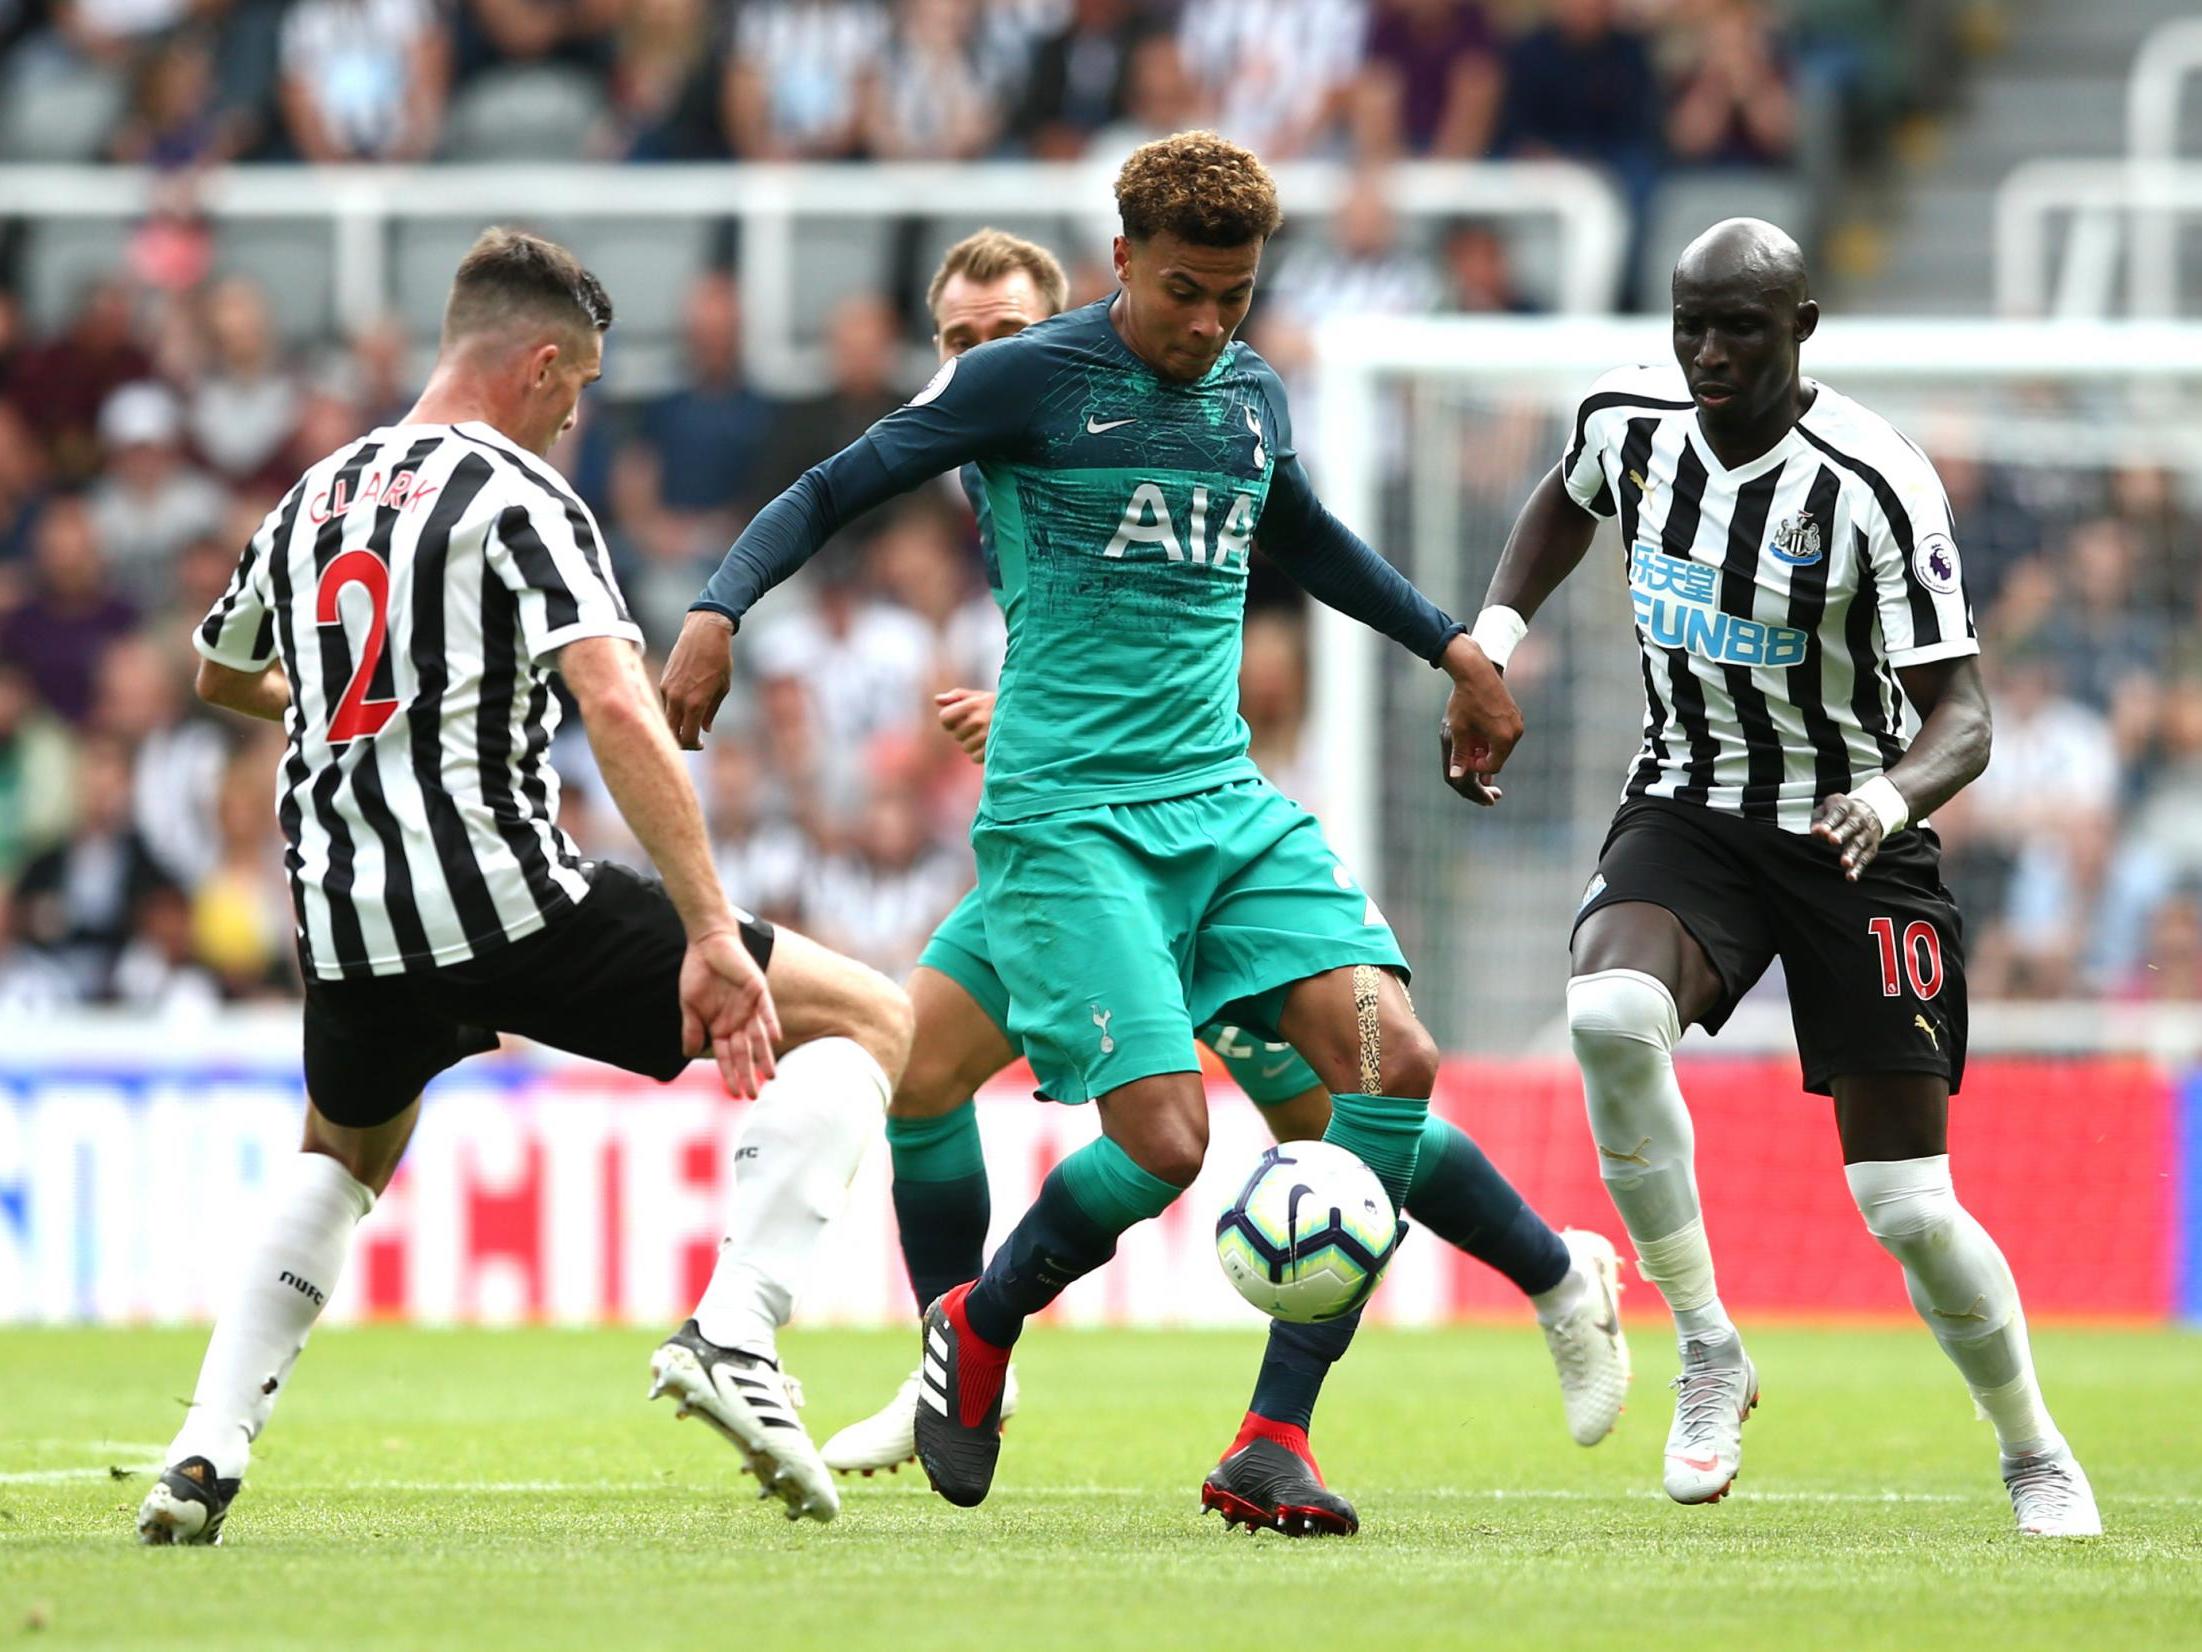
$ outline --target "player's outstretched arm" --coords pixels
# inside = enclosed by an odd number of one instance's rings
[[[559,670],[577,701],[596,761],[621,814],[656,866],[683,924],[689,946],[680,977],[684,1048],[693,1056],[709,1048],[732,1095],[748,1098],[773,1074],[772,1049],[781,1031],[764,975],[742,942],[737,920],[717,876],[699,804],[651,693],[636,647],[622,638],[592,637],[569,643],[558,654]]]
[[[1526,623],[1582,560],[1593,539],[1600,518],[1583,508],[1569,493],[1557,465],[1535,486],[1513,525],[1485,597],[1486,608],[1509,608]]]
[[[1013,444],[1031,402],[1030,351],[1012,337],[990,343],[947,362],[911,402],[887,415],[849,447],[808,471],[752,519],[693,604],[660,683],[664,713],[680,745],[695,750],[711,726],[731,682],[730,639],[745,614],[765,593],[801,567],[844,523],[943,472]]]
[[[1440,731],[1446,782],[1460,794],[1488,807],[1503,795],[1487,782],[1503,766],[1521,733],[1521,714],[1484,648],[1393,567],[1319,504],[1296,455],[1280,454],[1261,528],[1264,552],[1315,598],[1394,639],[1449,675],[1454,683]]]
[[[1992,719],[1977,654],[1897,668],[1905,694],[1922,715],[1920,730],[1901,759],[1854,794],[1836,793],[1821,801],[1813,820],[1812,833],[1835,847],[1847,878],[1855,882],[1877,854],[1886,835],[1941,808],[1985,770],[1991,751]],[[1884,783],[1896,793],[1894,799],[1873,795]]]

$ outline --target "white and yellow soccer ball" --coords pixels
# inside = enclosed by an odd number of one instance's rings
[[[1274,1317],[1298,1324],[1337,1319],[1363,1305],[1375,1288],[1397,1247],[1401,1230],[1388,1195],[1375,1174],[1354,1154],[1323,1141],[1294,1141],[1270,1147],[1216,1223],[1217,1256],[1228,1279],[1251,1304]]]

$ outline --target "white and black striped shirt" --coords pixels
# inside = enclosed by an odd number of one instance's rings
[[[556,826],[560,783],[545,754],[561,715],[550,677],[556,650],[582,637],[641,639],[616,585],[595,520],[549,465],[484,424],[383,426],[314,465],[262,524],[195,640],[203,656],[237,670],[254,672],[279,659],[293,695],[277,799],[305,969],[323,979],[402,973],[458,962],[534,932],[589,890],[574,843]]]
[[[1707,444],[1678,366],[1623,368],[1602,378],[1579,406],[1561,466],[1574,501],[1602,517],[1618,516],[1640,645],[1646,702],[1643,748],[1626,783],[1626,795],[1674,798],[1804,831],[1820,798],[1856,787],[1894,762],[1918,728],[1895,668],[1978,653],[1946,496],[1927,458],[1885,421],[1850,398],[1807,379],[1815,397],[1796,427],[1765,455],[1730,470]]]

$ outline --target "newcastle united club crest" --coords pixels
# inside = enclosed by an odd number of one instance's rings
[[[1823,554],[1822,530],[1809,511],[1802,511],[1776,525],[1770,548],[1775,559],[1792,566],[1805,566],[1819,562]]]

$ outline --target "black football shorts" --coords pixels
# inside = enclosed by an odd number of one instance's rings
[[[1953,1094],[1960,1086],[1966,1054],[1967,1016],[1960,915],[1939,877],[1940,845],[1930,828],[1908,828],[1887,839],[1856,884],[1846,880],[1830,843],[1773,825],[1662,798],[1630,798],[1618,811],[1574,924],[1606,906],[1639,901],[1668,909],[1705,950],[1723,984],[1722,997],[1702,1023],[1715,1033],[1777,955],[1783,963],[1806,1090],[1827,1095],[1838,1075],[1916,1071],[1946,1077]]]
[[[496,1048],[498,1032],[510,1033],[662,1081],[676,1077],[689,1062],[682,1048],[678,980],[687,937],[662,883],[610,862],[594,862],[589,867],[590,893],[543,929],[476,958],[415,973],[336,980],[308,979],[304,1020],[304,1065],[308,1095],[321,1115],[338,1125],[367,1129],[397,1116],[436,1075],[464,1058]],[[768,967],[775,937],[771,925],[742,913],[743,942],[761,968]]]

